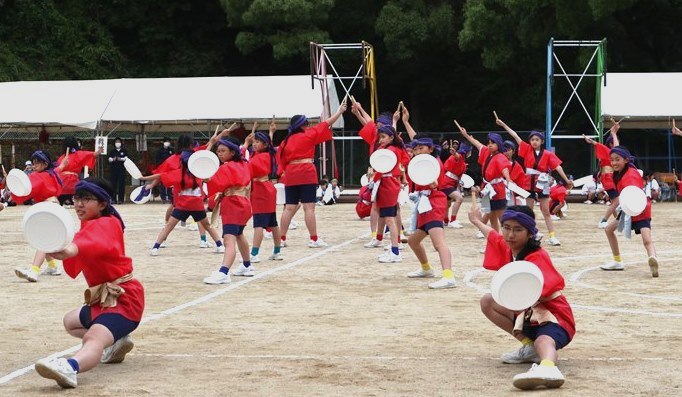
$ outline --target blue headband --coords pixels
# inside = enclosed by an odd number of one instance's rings
[[[535,220],[530,216],[524,213],[508,209],[509,210],[505,210],[500,220],[501,224],[502,223],[508,220],[513,220],[517,221],[520,225],[528,230],[532,238],[536,235],[538,231]]]
[[[265,143],[267,146],[271,146],[271,140],[269,136],[265,133],[261,131],[257,131],[256,133],[255,131],[255,139],[257,139]]]
[[[410,142],[410,147],[414,147],[420,145],[424,145],[430,147],[434,147],[435,145],[432,138],[424,137],[426,138],[421,138],[415,139]]]
[[[378,133],[383,133],[387,135],[392,137],[395,136],[396,132],[394,128],[390,125],[382,125],[382,126],[378,128]]]
[[[529,133],[529,139],[535,136],[539,137],[540,139],[544,141],[545,139],[545,135],[541,131],[533,130]]]
[[[189,159],[194,152],[190,150],[183,150],[180,155],[181,159],[184,163],[187,163]]]
[[[100,186],[94,183],[90,182],[86,180],[81,180],[76,184],[75,188],[76,192],[80,190],[84,190],[91,193],[101,201],[105,202],[107,206],[105,210],[108,210],[111,215],[117,218],[120,222],[123,230],[125,229],[125,225],[120,215],[116,209],[112,205],[111,200],[111,196],[107,192],[107,191]]]
[[[291,118],[290,125],[288,128],[288,133],[291,134],[291,133],[299,131],[299,130],[307,121],[307,119],[305,115],[296,115]]]
[[[504,143],[502,138],[500,134],[491,132],[487,135],[488,140],[494,143],[498,146],[498,151],[500,151],[504,150]]]
[[[610,153],[611,154],[615,154],[621,157],[630,163],[632,163],[635,159],[635,157],[630,153],[628,149],[622,146],[618,146],[611,148]]]
[[[516,144],[513,142],[509,140],[505,140],[503,144],[504,145],[504,149],[505,151],[512,150],[516,151]]]
[[[387,115],[380,115],[376,118],[376,122],[378,123],[382,123],[384,125],[391,126],[393,122],[393,118]]]
[[[472,146],[466,143],[461,143],[458,148],[457,151],[457,153],[464,154],[468,153],[472,150]]]
[[[49,155],[45,152],[41,150],[36,150],[38,151],[33,152],[30,158],[32,162],[35,158],[39,161],[47,164],[46,172],[55,177],[60,185],[63,186],[63,183],[61,179],[54,170],[56,164],[50,160]]]

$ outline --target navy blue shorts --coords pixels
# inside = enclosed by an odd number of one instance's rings
[[[100,314],[93,322],[91,318],[91,309],[89,305],[84,305],[79,312],[79,319],[84,328],[90,329],[93,324],[99,324],[107,328],[112,334],[114,338],[114,342],[128,335],[138,327],[139,322],[132,321],[117,313],[106,313]]]
[[[267,213],[253,214],[253,227],[255,228],[259,227],[263,228],[272,227],[276,227],[278,226],[276,214],[275,212],[271,213]]]
[[[606,192],[611,200],[612,200],[617,197],[619,197],[619,194],[617,190],[615,189],[607,189]]]
[[[549,196],[548,194],[544,194],[543,192],[532,191],[529,196],[528,199],[532,199],[533,200],[538,201],[541,199],[548,198]]]
[[[558,350],[569,344],[571,340],[567,331],[559,325],[555,323],[550,322],[543,325],[530,325],[530,323],[525,323],[522,332],[525,336],[535,341],[539,336],[544,335],[550,337],[555,341],[556,349]]]
[[[444,228],[444,222],[442,221],[432,221],[425,224],[418,228],[418,229],[423,231],[428,234],[429,230],[435,228]]]
[[[243,225],[229,224],[223,224],[222,229],[223,227],[223,236],[226,235],[232,235],[237,236],[242,235],[245,228],[245,226]]]
[[[507,201],[506,199],[502,199],[500,200],[490,200],[490,203],[491,211],[503,210],[506,209],[507,205]]]
[[[174,203],[174,197],[172,188],[167,188],[167,200],[172,206]]]
[[[638,221],[632,222],[631,227],[635,232],[635,234],[641,234],[641,229],[643,228],[647,228],[651,229],[651,219],[644,219]]]
[[[383,207],[379,209],[379,217],[383,218],[388,217],[396,217],[397,215],[397,205],[395,206],[387,207]]]
[[[305,184],[303,185],[285,186],[285,203],[291,205],[295,205],[301,203],[316,203],[316,198],[317,184]]]
[[[458,188],[457,187],[453,187],[451,188],[441,189],[441,190],[449,199],[450,194],[458,190]]]
[[[190,217],[191,215],[195,222],[199,222],[207,217],[206,212],[202,210],[203,211],[192,211],[182,210],[174,208],[171,214],[172,217],[184,222]]]

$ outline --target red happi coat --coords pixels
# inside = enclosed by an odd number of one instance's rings
[[[20,204],[31,199],[36,203],[42,202],[52,197],[56,197],[61,195],[62,187],[60,180],[54,173],[54,175],[47,171],[40,172],[34,172],[28,175],[30,181],[32,186],[31,193],[26,196],[17,196],[13,193],[11,194],[12,200],[18,204]]]
[[[314,159],[316,145],[323,143],[332,139],[332,132],[327,122],[322,122],[301,132],[290,135],[279,147],[277,153],[278,171],[278,175],[286,174],[285,186],[291,186],[311,184],[318,185],[318,180],[317,172],[314,163],[307,162],[303,163],[291,163],[292,161],[306,159]]]
[[[619,195],[626,186],[635,186],[641,189],[643,189],[645,182],[637,169],[633,167],[627,167],[625,172],[614,174],[614,182],[616,182],[616,187]],[[651,219],[652,215],[652,205],[651,198],[647,198],[647,203],[643,212],[639,215],[632,217],[632,222],[638,222],[636,221]]]
[[[273,182],[269,180],[265,181],[257,180],[267,177],[271,174],[272,166],[272,158],[269,152],[255,152],[252,154],[248,164],[250,171],[252,180],[251,197],[250,195],[252,209],[254,214],[268,214],[276,212],[276,197],[277,193],[275,188]]]
[[[216,174],[211,177],[207,183],[209,196],[213,196],[218,193],[222,193],[229,189],[238,189],[249,188],[251,183],[251,176],[248,163],[245,161],[227,161],[221,165]],[[228,224],[245,226],[252,215],[252,210],[249,196],[237,195],[223,196],[220,202],[220,212],[223,225]]]
[[[565,286],[565,282],[562,276],[553,265],[548,253],[544,249],[541,248],[527,255],[524,260],[534,263],[541,271],[544,279],[544,283],[540,298],[542,300],[550,297],[556,292],[563,290]],[[483,267],[487,269],[496,271],[514,260],[511,250],[500,233],[491,230],[488,236],[486,250],[484,260]],[[575,322],[571,308],[564,295],[559,296],[542,304],[554,315],[557,320],[559,325],[568,333],[571,340],[576,332]]]
[[[478,161],[479,165],[481,165],[483,178],[488,181],[492,181],[498,178],[504,178],[502,171],[506,168],[506,169],[510,168],[511,164],[504,154],[499,152],[491,156],[490,152],[487,146],[480,146]],[[496,194],[490,200],[506,200],[506,188],[503,180],[502,181],[492,184]]]
[[[522,141],[519,146],[518,155],[523,158],[526,169],[533,169],[543,173],[549,173],[563,163],[553,152],[541,148],[537,154],[529,143]],[[531,188],[535,191],[540,192],[543,191],[536,187],[537,175],[529,175]]]
[[[111,216],[103,216],[95,219],[81,222],[81,228],[74,236],[73,243],[78,246],[79,255],[63,260],[63,266],[65,271],[71,278],[75,278],[82,272],[87,284],[91,287],[107,282],[111,282],[133,271],[132,260],[125,255],[125,250],[122,226],[118,218]],[[132,321],[137,322],[141,321],[145,304],[143,286],[137,279],[133,279],[119,285],[126,291],[118,298],[116,307],[103,308],[98,304],[91,305],[91,316],[93,320],[103,313],[117,313]]]
[[[161,173],[161,182],[164,186],[173,188],[173,197],[174,201],[173,207],[179,210],[190,211],[204,211],[204,194],[202,188],[203,180],[183,171],[181,167],[167,172]]]
[[[95,168],[96,160],[96,153],[92,151],[85,151],[79,150],[68,154],[68,164],[64,167],[60,173],[60,177],[63,183],[61,194],[68,195],[73,195],[75,192],[75,187],[79,179],[79,175],[83,170],[86,165],[91,170]],[[61,155],[57,161],[57,164],[61,164],[65,156]]]

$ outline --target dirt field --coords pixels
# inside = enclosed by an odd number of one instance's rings
[[[513,375],[526,371],[529,365],[502,365],[499,355],[519,347],[518,343],[488,322],[480,312],[478,301],[493,273],[481,270],[483,241],[475,238],[473,226],[466,221],[467,204],[460,212],[464,229],[445,231],[453,254],[458,287],[450,290],[428,290],[428,280],[406,279],[405,274],[419,266],[411,251],[405,250],[403,263],[386,265],[375,261],[380,249],[363,249],[368,233],[368,222],[356,220],[352,204],[317,208],[320,234],[331,246],[325,250],[306,249],[307,235],[304,226],[290,233],[283,263],[265,261],[255,265],[259,274],[252,278],[234,277],[231,286],[204,286],[202,279],[218,267],[222,258],[210,249],[198,249],[198,233],[177,228],[159,257],[149,257],[149,248],[162,225],[164,205],[128,205],[119,206],[128,227],[126,234],[127,253],[134,259],[135,273],[146,287],[146,320],[133,335],[136,346],[122,364],[101,366],[79,376],[79,388],[62,391],[54,382],[38,376],[30,367],[39,359],[56,353],[65,354],[75,351],[77,342],[62,330],[62,315],[82,303],[83,278],[43,276],[38,284],[16,278],[12,268],[29,264],[34,254],[21,234],[21,219],[26,207],[10,208],[0,213],[3,242],[0,277],[2,310],[0,334],[0,395],[27,396],[64,395],[103,396],[496,396],[522,393],[511,385]],[[682,267],[679,262],[682,204],[655,204],[653,234],[661,266],[659,279],[651,279],[640,237],[620,240],[626,271],[604,272],[595,267],[610,259],[605,235],[596,227],[605,207],[598,205],[571,204],[567,219],[556,223],[562,246],[547,248],[568,282],[564,293],[573,306],[578,329],[575,340],[561,352],[559,366],[567,380],[561,389],[534,393],[541,395],[568,396],[623,395],[652,396],[682,396]],[[273,241],[265,239],[261,257],[269,255]],[[427,248],[433,263],[438,264],[436,252]]]

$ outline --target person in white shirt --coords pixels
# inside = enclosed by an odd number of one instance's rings
[[[643,176],[645,183],[644,190],[647,198],[652,199],[652,202],[656,202],[660,197],[661,190],[660,186],[658,182],[650,171],[646,171]]]

